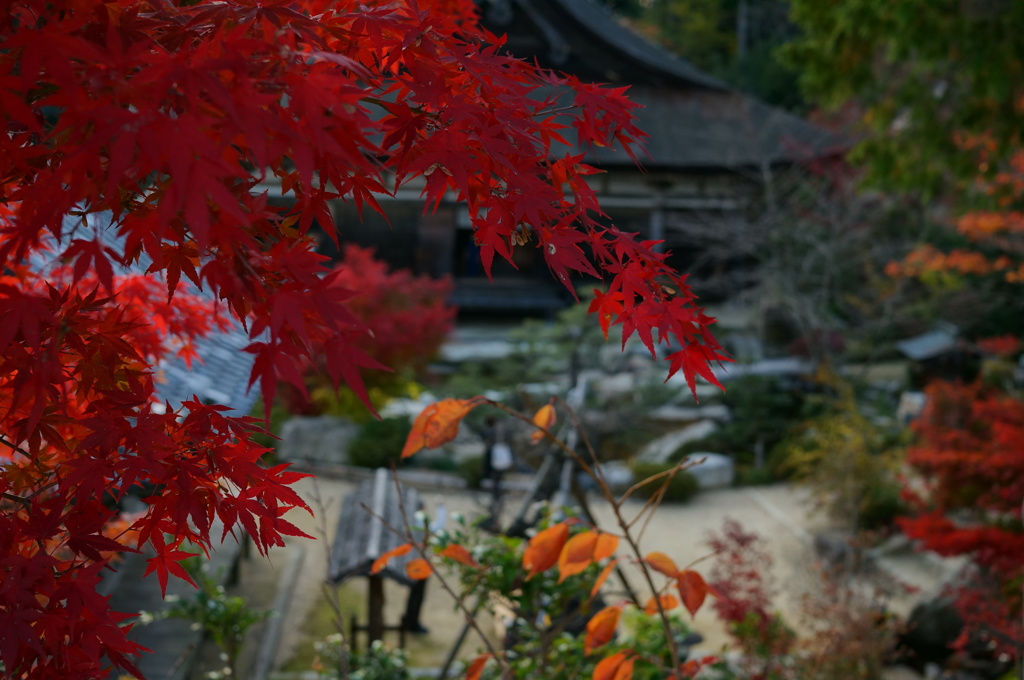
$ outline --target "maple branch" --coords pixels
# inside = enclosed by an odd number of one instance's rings
[[[581,109],[582,107],[578,105],[569,105],[561,107],[541,110],[532,113],[536,117],[543,115],[548,115],[566,113]]]
[[[3,492],[2,497],[6,500],[22,504],[25,508],[29,508],[31,504],[28,498],[7,492]]]
[[[0,443],[4,444],[10,448],[14,451],[30,459],[33,457],[29,453],[7,439],[4,435],[0,435]]]

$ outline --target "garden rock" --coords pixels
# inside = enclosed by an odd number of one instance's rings
[[[684,407],[668,404],[654,410],[647,415],[652,420],[674,422],[691,422],[701,420],[711,420],[723,423],[731,421],[731,413],[729,407],[723,404],[713,404],[705,406]]]
[[[706,452],[689,454],[685,460],[689,462],[703,461],[688,468],[687,472],[693,476],[702,490],[731,487],[735,477],[735,467],[731,458],[721,454]]]
[[[931,664],[941,667],[953,652],[950,645],[959,636],[962,626],[962,620],[952,601],[947,598],[937,598],[917,605],[909,616],[904,632],[900,635],[898,648],[907,656],[903,661],[915,668],[922,669]]]
[[[621,492],[626,490],[634,483],[635,479],[633,472],[623,461],[613,460],[602,463],[602,472],[607,483],[614,492]]]
[[[595,385],[595,390],[601,403],[607,403],[613,400],[621,398],[627,395],[631,395],[635,389],[637,384],[636,377],[631,373],[620,373],[604,377]]]
[[[638,462],[663,464],[669,462],[672,455],[682,445],[688,442],[704,439],[718,429],[718,424],[712,420],[704,419],[679,430],[671,432],[651,442],[643,448],[638,457]]]
[[[286,461],[301,463],[310,462],[343,465],[348,463],[347,448],[359,430],[359,426],[351,421],[332,416],[316,416],[314,417],[293,417],[283,425],[277,450],[279,457]]]

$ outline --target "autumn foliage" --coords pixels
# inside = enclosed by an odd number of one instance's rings
[[[926,278],[938,275],[977,276],[994,276],[1014,284],[1024,283],[1024,214],[1017,207],[1018,198],[1024,191],[1024,152],[1016,150],[1012,153],[997,149],[993,141],[983,136],[967,139],[957,134],[961,146],[974,153],[978,169],[977,176],[967,189],[968,194],[976,197],[980,207],[965,210],[955,221],[955,233],[964,244],[951,248],[940,248],[930,243],[919,245],[900,262],[890,263],[886,272],[893,276],[912,276]],[[998,162],[992,157],[1000,154],[1008,156],[1001,164],[1001,172],[990,172],[989,165]]]
[[[920,511],[916,516],[899,520],[907,535],[921,542],[923,547],[946,556],[968,556],[977,571],[972,580],[986,585],[982,594],[974,586],[959,594],[967,632],[989,635],[1000,645],[1014,646],[1007,641],[1020,640],[1021,580],[1024,576],[1024,533],[1021,529],[1021,515],[1024,498],[1024,458],[1019,449],[1024,437],[1024,403],[976,385],[935,384],[928,389],[928,406],[916,428],[919,442],[908,451],[908,462],[921,474],[925,487],[918,492],[909,492]],[[978,606],[987,601],[1001,606]]]
[[[616,497],[604,482],[592,450],[593,468],[549,431],[557,421],[556,399],[551,400],[530,417],[488,399],[479,396],[468,400],[446,399],[427,406],[415,420],[403,452],[404,458],[447,443],[456,438],[461,422],[475,407],[494,407],[532,427],[543,436],[533,442],[547,440],[591,473],[618,519],[618,532],[607,531],[572,517],[554,521],[536,531],[523,546],[518,539],[502,537],[491,559],[473,554],[480,546],[454,540],[446,530],[435,536],[415,536],[407,526],[408,541],[377,559],[372,570],[379,573],[392,558],[417,550],[422,568],[410,578],[422,578],[435,573],[458,606],[467,612],[465,599],[472,594],[480,603],[491,590],[509,605],[520,623],[514,624],[511,647],[501,651],[480,634],[489,648],[468,666],[467,679],[485,678],[492,661],[500,667],[500,677],[525,677],[547,672],[552,677],[590,677],[594,680],[631,680],[637,668],[679,679],[694,677],[704,665],[716,662],[712,657],[688,661],[681,658],[668,613],[681,606],[694,616],[710,595],[718,595],[697,570],[678,566],[670,556],[661,552],[642,553],[630,528],[646,512],[653,512],[656,505],[648,503],[632,521],[625,520],[623,506],[630,494]],[[645,602],[634,598],[608,604],[602,598],[603,587],[625,558],[635,561],[652,595]],[[656,654],[619,640],[623,615],[629,609],[661,620]],[[578,613],[585,615],[580,658],[558,654],[555,640],[567,633],[568,620]],[[438,560],[456,569],[467,588],[461,594],[432,566]],[[514,646],[517,634],[529,640],[528,650]],[[530,621],[540,621],[539,630],[520,631],[534,626]],[[512,556],[515,564],[499,564]],[[471,625],[477,625],[473,616],[468,616]]]
[[[430,359],[435,356],[454,324],[456,308],[447,303],[454,286],[449,276],[439,279],[416,275],[405,269],[392,270],[387,263],[375,257],[373,250],[346,243],[343,249],[343,259],[333,269],[337,286],[352,292],[352,296],[345,302],[348,310],[366,330],[353,338],[353,345],[371,359],[389,370],[372,372],[366,376],[367,385],[387,389],[389,385],[422,372]],[[316,412],[316,392],[286,385],[278,394],[291,414]],[[322,387],[333,393],[325,383],[328,373],[324,358],[329,354],[321,347],[314,347],[312,353],[314,358],[304,370],[305,388]]]
[[[335,267],[338,285],[355,293],[347,303],[348,308],[369,330],[356,341],[358,347],[375,360],[393,370],[400,368],[422,369],[427,361],[437,353],[454,323],[456,309],[446,303],[454,287],[450,278],[435,279],[425,276],[416,276],[408,270],[391,270],[385,262],[374,257],[372,250],[349,244],[344,247],[342,261]]]
[[[269,409],[280,380],[302,389],[304,366],[321,363],[332,382],[367,398],[360,371],[381,366],[367,351],[367,328],[352,310],[356,302],[343,274],[329,269],[308,232],[313,222],[331,225],[330,201],[348,200],[363,210],[378,210],[377,198],[409,185],[420,189],[429,208],[451,196],[465,202],[487,272],[496,256],[512,261],[513,248],[539,248],[556,279],[571,287],[581,273],[601,280],[593,310],[606,330],[616,323],[652,348],[657,341],[674,342],[668,368],[694,380],[720,352],[688,287],[653,244],[606,226],[586,177],[594,172],[577,156],[551,153],[570,129],[581,145],[633,145],[640,140],[625,93],[540,70],[501,53],[500,40],[479,28],[471,0],[372,2],[296,0],[166,2],[153,0],[17,0],[0,5],[0,261],[4,265],[0,291],[0,444],[5,450],[0,486],[0,658],[11,677],[88,678],[104,676],[103,660],[132,672],[131,656],[142,651],[125,637],[125,614],[111,612],[95,589],[113,554],[137,548],[152,551],[148,566],[161,580],[185,574],[180,561],[226,535],[247,533],[263,552],[297,531],[282,515],[303,503],[288,487],[301,475],[259,463],[264,450],[250,440],[260,424],[195,400],[166,405],[157,398],[158,360],[182,351],[217,318],[240,324],[251,335],[252,377]],[[148,511],[111,535],[118,501],[135,489],[147,497]],[[269,199],[268,186],[294,201],[294,210],[282,212]]]

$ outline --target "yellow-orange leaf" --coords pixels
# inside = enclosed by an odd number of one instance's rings
[[[479,567],[479,564],[475,561],[466,548],[460,545],[454,543],[447,546],[437,554],[443,557],[447,557],[467,566],[474,567]]]
[[[414,580],[423,580],[428,578],[434,572],[429,562],[422,558],[417,558],[410,561],[406,567],[406,571],[409,577]]]
[[[553,403],[550,402],[539,409],[534,416],[533,423],[540,428],[549,429],[556,423],[556,415]],[[531,434],[531,439],[533,443],[537,443],[544,439],[546,433],[542,430],[538,429]]]
[[[678,568],[672,559],[663,553],[655,551],[645,556],[644,561],[655,570],[665,575],[673,578],[678,576],[679,572]]]
[[[585,531],[574,536],[568,540],[560,554],[558,562],[560,576],[559,582],[570,576],[583,572],[593,561],[593,555],[598,536],[597,532],[591,531]]]
[[[593,561],[599,561],[614,554],[618,547],[619,543],[619,538],[613,534],[601,533],[594,548],[593,557]]]
[[[467,670],[466,676],[466,680],[479,680],[483,670],[488,661],[492,658],[492,654],[486,653],[477,657],[470,665]]]
[[[531,539],[523,555],[522,563],[528,574],[528,578],[544,571],[555,565],[568,538],[569,530],[568,525],[564,523],[559,523],[540,532]]]
[[[404,555],[410,552],[412,548],[412,544],[406,543],[386,552],[375,560],[371,568],[371,574],[376,574],[383,570],[392,558]]]
[[[690,570],[684,570],[677,576],[677,585],[683,605],[693,617],[703,603],[709,591],[708,586],[701,575],[697,572]]]
[[[401,454],[402,458],[407,458],[424,448],[436,448],[454,439],[457,435],[461,421],[473,408],[483,402],[482,396],[464,400],[448,398],[428,405],[414,421]]]
[[[592,675],[592,680],[628,680],[632,677],[635,658],[631,654],[631,650],[624,650],[603,659],[596,665]]]
[[[595,614],[586,625],[585,648],[586,653],[609,642],[614,636],[621,613],[621,606],[608,606]]]
[[[610,562],[602,571],[596,580],[590,592],[590,597],[594,597],[607,580],[617,563],[617,559]]]
[[[673,609],[679,605],[679,600],[673,595],[665,593],[656,598],[652,598],[645,604],[644,611],[649,615],[653,615],[658,613],[658,601],[660,600],[662,609],[667,611]]]

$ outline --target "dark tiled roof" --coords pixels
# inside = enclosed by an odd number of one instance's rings
[[[688,86],[727,91],[728,86],[669,51],[653,43],[623,24],[607,7],[592,0],[478,0],[481,6],[484,25],[494,33],[507,36],[506,46],[511,53],[522,58],[536,59],[544,67],[575,74],[582,79],[592,82],[629,83],[668,86]]]
[[[199,359],[189,368],[181,358],[175,358],[165,362],[159,368],[157,390],[161,399],[169,401],[174,408],[194,395],[207,402],[230,406],[233,410],[228,415],[245,415],[251,412],[259,396],[259,382],[248,390],[248,382],[255,355],[241,351],[252,342],[242,328],[237,328],[222,332],[216,331],[196,342],[196,349]]]
[[[640,155],[641,164],[649,170],[719,170],[808,160],[841,153],[849,146],[849,141],[781,110],[738,92],[623,25],[608,9],[593,0],[481,0],[484,24],[495,33],[507,35],[506,49],[520,58],[536,60],[543,66],[578,76],[581,80],[631,86],[626,96],[643,107],[637,111],[637,124],[647,135],[647,155]],[[632,159],[620,149],[588,149],[588,161],[602,166],[633,165]]]
[[[922,334],[897,342],[896,346],[900,352],[909,358],[916,361],[931,359],[954,351],[958,348],[959,330],[951,324],[940,324],[935,328]]]
[[[839,137],[798,117],[736,92],[695,91],[637,86],[628,91],[629,98],[643,107],[636,112],[638,127],[650,136],[646,141],[646,154],[639,158],[647,168],[696,169],[737,168],[808,160],[838,153],[845,148]],[[604,147],[590,150],[587,156],[600,165],[632,164],[632,160],[619,148]]]
[[[240,350],[252,342],[246,332],[236,324],[227,331],[214,331],[196,343],[196,352],[199,358],[189,369],[183,359],[171,355],[157,366],[156,388],[159,398],[170,403],[173,408],[178,408],[182,402],[195,396],[202,400],[231,407],[230,415],[241,415],[250,413],[259,395],[258,383],[250,390],[246,388],[255,356]],[[112,215],[108,212],[88,216],[84,226],[79,218],[65,217],[64,233],[70,233],[77,227],[77,238],[89,238],[88,234],[83,235],[83,230],[87,229],[96,234],[104,244],[120,252],[124,241],[110,227]],[[144,256],[130,268],[122,268],[120,274],[144,274],[150,265],[150,260]],[[31,263],[37,269],[44,272],[54,265],[53,257],[46,257],[36,254]],[[192,294],[205,296],[209,294],[191,289]]]

